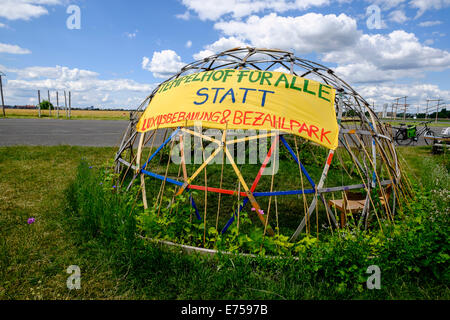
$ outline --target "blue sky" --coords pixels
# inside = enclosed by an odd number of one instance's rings
[[[427,98],[442,98],[448,103],[450,99],[449,67],[450,59],[449,23],[446,18],[450,16],[450,0],[299,0],[187,0],[153,1],[0,0],[0,70],[6,74],[4,86],[6,104],[37,104],[37,89],[56,91],[71,90],[74,97],[74,105],[84,107],[92,105],[107,108],[135,108],[156,85],[188,63],[222,50],[241,45],[276,48],[294,51],[296,56],[311,59],[332,68],[367,100],[379,106],[397,97],[406,95],[414,110],[423,106]],[[66,11],[72,4],[80,9],[80,29],[68,29],[66,21],[72,15]]]

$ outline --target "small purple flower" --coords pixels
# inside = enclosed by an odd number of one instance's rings
[[[29,224],[31,224],[35,222],[35,218],[32,217],[28,219],[27,222]]]
[[[89,166],[89,169],[92,169],[92,166]]]
[[[253,207],[252,206],[251,211],[255,211],[257,210]]]
[[[100,185],[103,185],[102,181],[101,183],[100,181]]]
[[[264,214],[264,211],[261,209],[260,210],[259,208],[258,213],[262,215]]]
[[[115,189],[116,187],[114,184],[112,188]]]

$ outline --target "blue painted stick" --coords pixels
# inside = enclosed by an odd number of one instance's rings
[[[233,215],[228,221],[224,228],[223,228],[221,232],[222,234],[226,232],[230,225],[234,222],[237,211],[237,209],[233,214]],[[249,200],[247,199],[249,198],[245,198],[242,205],[239,210],[240,211],[242,211],[243,208]]]
[[[141,172],[145,174],[161,180],[166,180],[166,181],[176,185],[181,186],[183,185],[183,183],[179,181],[166,177],[163,176],[149,171],[142,169]]]
[[[293,157],[296,162],[299,163],[299,159],[296,156],[292,149],[287,142],[284,137],[284,136],[281,135],[280,138],[282,142],[288,150]],[[311,177],[309,175],[306,169],[302,164],[300,161],[300,163],[301,169],[310,183],[313,188],[315,188],[315,184]]]
[[[190,194],[190,200],[191,204],[194,209],[198,220],[200,221],[202,220],[197,207],[191,193]]]
[[[171,135],[171,136],[164,141],[161,146],[159,146],[157,150],[156,150],[142,167],[141,169],[145,169],[147,165],[156,155],[171,139],[177,134],[180,129],[181,128],[177,128]]]

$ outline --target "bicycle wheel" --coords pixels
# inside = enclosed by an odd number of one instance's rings
[[[430,129],[425,132],[424,137],[435,137],[435,133],[431,130]],[[428,145],[432,145],[434,142],[434,140],[432,139],[424,139],[426,144]]]
[[[409,145],[412,141],[413,140],[409,138],[408,139],[406,130],[398,130],[396,134],[394,138],[394,139],[398,145]]]

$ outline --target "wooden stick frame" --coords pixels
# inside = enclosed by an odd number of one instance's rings
[[[244,197],[244,205],[249,201],[256,210],[260,209],[256,199],[260,196],[275,196],[275,204],[278,195],[293,194],[312,194],[314,197],[304,218],[308,219],[317,207],[319,199],[323,202],[329,219],[336,225],[337,223],[335,215],[325,199],[326,194],[338,191],[361,188],[368,191],[363,214],[366,219],[374,208],[373,200],[370,196],[370,189],[379,185],[384,196],[382,185],[392,184],[394,194],[392,208],[386,208],[388,219],[394,215],[396,205],[400,205],[411,193],[411,188],[402,176],[401,168],[391,135],[381,124],[370,108],[368,103],[345,82],[336,76],[332,70],[314,62],[295,57],[291,52],[279,50],[251,48],[234,48],[192,63],[184,67],[181,71],[158,86],[152,92],[130,116],[130,120],[134,121],[127,129],[127,138],[123,138],[115,159],[117,163],[117,170],[124,167],[128,169],[132,168],[141,178],[146,175],[174,184],[178,187],[177,194],[192,189]],[[320,77],[324,83],[338,90],[336,103],[340,133],[339,141],[355,164],[347,174],[351,175],[357,173],[362,180],[362,184],[326,188],[324,185],[335,151],[330,150],[318,184],[313,184],[311,189],[259,192],[255,190],[258,180],[258,176],[251,186],[247,185],[244,177],[234,161],[229,149],[234,144],[261,138],[273,137],[282,138],[282,133],[274,132],[230,140],[223,139],[219,140],[189,129],[186,125],[180,128],[181,132],[190,134],[215,144],[216,148],[213,152],[194,173],[188,176],[183,153],[181,167],[183,171],[183,182],[151,172],[147,167],[149,160],[144,164],[140,160],[145,143],[141,133],[138,149],[139,156],[130,156],[129,162],[121,156],[128,149],[133,149],[133,142],[138,136],[135,125],[142,112],[149,104],[162,85],[187,73],[216,70],[223,68],[267,70],[281,66],[285,67],[292,75],[299,76],[314,75]],[[191,184],[221,150],[230,163],[243,190],[226,190],[221,187],[216,188],[209,185],[201,186]],[[377,169],[380,162],[385,165],[390,180],[382,180]],[[304,226],[301,223],[291,239],[295,241]],[[355,111],[351,118],[343,114],[344,110],[351,110]],[[339,163],[344,163],[338,153]],[[269,221],[259,217],[264,224]],[[69,116],[70,114],[70,92],[69,94]],[[244,207],[239,205],[238,212]],[[360,146],[355,150],[355,146]],[[368,111],[369,115],[364,114]]]

